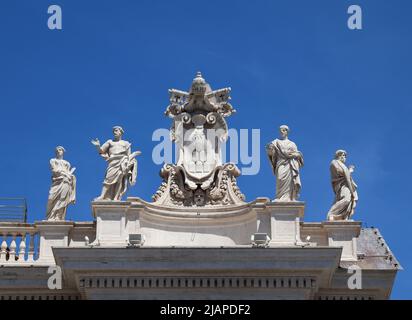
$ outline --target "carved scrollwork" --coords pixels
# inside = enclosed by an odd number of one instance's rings
[[[173,119],[173,124],[171,130],[171,138],[178,148],[178,154],[177,164],[165,165],[161,171],[163,181],[152,200],[158,204],[176,206],[206,206],[220,205],[224,206],[243,203],[245,198],[237,185],[236,178],[240,175],[240,171],[235,164],[231,163],[222,164],[220,151],[221,145],[228,138],[228,128],[225,118],[235,112],[229,101],[231,88],[225,88],[213,91],[201,74],[197,73],[189,92],[173,89],[169,90],[170,96],[170,103],[166,111],[167,115]]]
[[[157,201],[163,196],[167,189],[167,183],[163,181],[156,192],[152,197],[153,202],[155,202]]]
[[[240,171],[235,164],[229,163],[224,165],[222,169],[219,170],[214,188],[210,192],[210,198],[212,204],[218,204],[225,205],[237,203],[244,201],[245,199],[244,195],[240,191],[239,187],[237,185],[236,181],[236,177],[240,175]]]
[[[167,165],[162,168],[161,176],[165,179],[154,196],[152,197],[154,202],[165,205],[184,206],[222,205],[224,206],[242,203],[245,199],[238,186],[235,178],[241,174],[236,165],[232,163],[228,163],[223,166],[216,169],[214,174],[215,178],[213,184],[203,192],[199,186],[197,190],[191,190],[184,184],[184,168],[172,165]]]
[[[212,112],[207,114],[206,119],[207,123],[211,125],[215,124],[217,120],[217,116],[216,113]]]
[[[182,113],[181,117],[181,121],[185,124],[190,124],[192,119],[191,115],[188,113]]]

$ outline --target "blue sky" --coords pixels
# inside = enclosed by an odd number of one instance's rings
[[[100,193],[105,164],[89,141],[93,138],[109,139],[113,125],[121,124],[126,132],[124,137],[143,153],[139,160],[138,183],[128,194],[148,200],[160,184],[159,167],[152,162],[151,153],[156,143],[151,140],[153,130],[170,127],[170,121],[163,114],[168,102],[168,88],[188,89],[196,71],[200,70],[213,88],[232,87],[232,103],[238,112],[227,120],[231,128],[261,129],[261,168],[258,175],[242,177],[237,181],[249,201],[261,196],[274,197],[274,180],[264,152],[264,144],[277,137],[279,124],[288,124],[291,129],[290,137],[304,154],[305,166],[302,170],[302,200],[306,202],[305,221],[319,221],[324,219],[333,199],[329,176],[329,163],[336,149],[343,148],[348,151],[348,162],[356,165],[355,179],[359,187],[359,203],[355,218],[370,226],[378,227],[394,253],[406,270],[398,274],[392,298],[411,298],[412,276],[408,269],[412,261],[410,251],[410,186],[411,132],[412,22],[410,1],[355,1],[363,8],[363,31],[352,31],[347,28],[347,7],[356,2],[335,0],[267,1],[122,1],[67,1],[21,0],[0,2],[0,94],[2,150],[0,160],[0,196],[27,197],[30,221],[44,219],[50,181],[49,162],[57,145],[62,145],[67,149],[66,157],[77,169],[77,204],[69,208],[68,220],[91,220],[90,201]],[[63,30],[49,30],[47,9],[50,4],[61,5],[63,12]]]

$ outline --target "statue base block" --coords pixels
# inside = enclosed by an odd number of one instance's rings
[[[40,237],[39,260],[36,262],[55,264],[54,256],[52,251],[52,247],[68,247],[69,243],[69,234],[75,223],[68,221],[48,221],[39,221],[34,223],[39,233]]]
[[[357,238],[359,237],[361,229],[361,222],[353,221],[326,221],[322,222],[323,226],[327,233],[328,239],[328,245],[331,247],[342,247],[342,252],[341,261],[358,261],[357,252]]]
[[[128,243],[128,232],[126,232],[126,218],[127,211],[131,204],[130,202],[124,201],[94,201],[92,204],[92,208],[93,216],[96,220],[96,240],[90,245],[115,246],[126,246]]]
[[[266,198],[258,198],[254,207],[257,214],[258,225],[257,232],[260,233],[267,233],[271,239],[268,245],[273,247],[280,246],[300,246],[304,245],[300,237],[300,221],[304,214],[304,209],[305,205],[304,202],[271,202]]]
[[[199,247],[244,246],[252,246],[251,235],[255,233],[256,227],[256,216],[248,203],[235,206],[219,206],[187,207],[181,208],[161,206],[155,203],[149,203],[137,198],[130,197],[125,201],[100,201],[92,202],[93,215],[96,220],[96,239],[90,246],[121,247],[129,246],[129,235],[145,237],[144,247]]]

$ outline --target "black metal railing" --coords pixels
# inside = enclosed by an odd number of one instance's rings
[[[18,222],[27,223],[27,203],[25,198],[4,198],[0,197],[0,222]]]

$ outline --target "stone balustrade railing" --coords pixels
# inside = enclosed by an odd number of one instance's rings
[[[0,222],[0,265],[5,264],[33,264],[38,258],[38,237],[39,237],[37,228],[33,224],[10,222]]]
[[[54,256],[52,250],[53,247],[79,247],[86,246],[86,236],[93,242],[95,235],[95,226],[93,222],[49,221],[37,221],[34,223],[0,222],[0,266],[6,265],[9,266],[45,265],[55,265]]]

